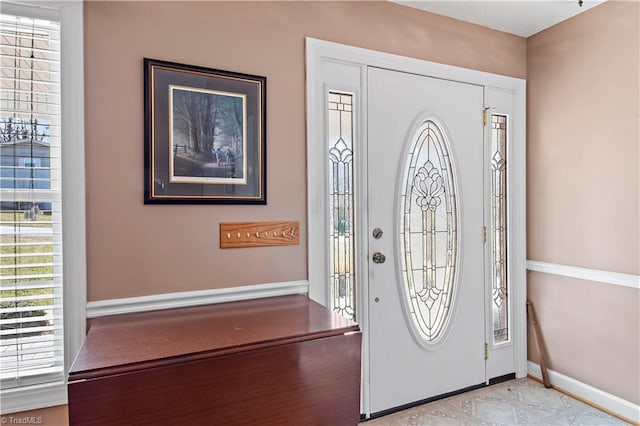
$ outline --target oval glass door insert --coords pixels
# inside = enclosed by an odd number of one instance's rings
[[[457,205],[454,176],[448,141],[442,128],[433,119],[428,119],[418,126],[411,138],[400,186],[400,238],[399,245],[401,264],[401,285],[409,325],[420,344],[426,347],[436,345],[446,333],[455,294],[457,256],[458,250],[457,215]]]

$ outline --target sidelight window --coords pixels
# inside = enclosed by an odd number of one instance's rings
[[[491,263],[492,305],[493,329],[494,343],[500,343],[509,341],[509,319],[508,298],[509,292],[507,268],[507,201],[506,197],[507,191],[507,151],[507,130],[508,116],[495,114],[491,117],[491,233]]]
[[[355,300],[354,224],[353,156],[353,138],[354,130],[353,115],[354,95],[336,92],[328,92],[328,159],[329,241],[330,300],[332,309],[345,317],[352,319],[356,318]]]

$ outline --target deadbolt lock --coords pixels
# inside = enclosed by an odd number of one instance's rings
[[[375,239],[379,239],[382,237],[383,233],[382,229],[378,228],[374,228],[376,229],[373,229],[372,234]]]

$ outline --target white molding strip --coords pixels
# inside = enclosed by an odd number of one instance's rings
[[[640,275],[626,274],[578,267],[537,261],[527,260],[527,270],[532,271],[539,272],[593,281],[640,289]]]
[[[86,308],[87,318],[93,318],[117,314],[122,314],[211,304],[296,294],[308,294],[308,280],[261,284],[217,289],[159,294],[155,295],[88,302]]]
[[[552,370],[548,370],[550,380],[552,384],[557,390],[569,393],[581,398],[585,401],[625,419],[630,420],[637,424],[640,423],[640,406],[631,402],[559,373]],[[535,378],[542,380],[542,376],[540,366],[534,362],[528,361],[528,373]]]

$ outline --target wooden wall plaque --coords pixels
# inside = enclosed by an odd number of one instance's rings
[[[299,221],[272,221],[270,222],[244,222],[220,223],[220,248],[266,247],[264,246],[295,245],[299,244]]]

